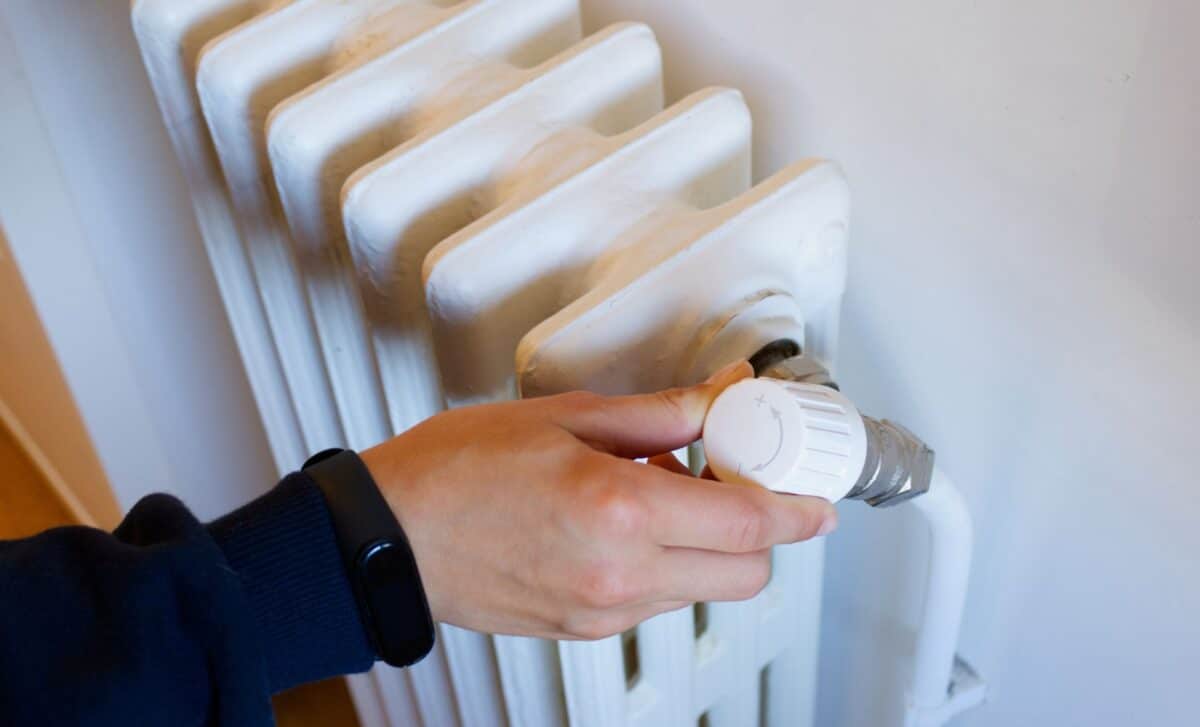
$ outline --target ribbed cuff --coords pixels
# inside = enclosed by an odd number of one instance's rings
[[[208,529],[241,581],[258,622],[269,683],[273,693],[306,682],[369,669],[375,660],[340,553],[327,506],[319,489],[305,473],[293,473],[265,495],[208,525]]]

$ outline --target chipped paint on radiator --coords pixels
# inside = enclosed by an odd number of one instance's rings
[[[750,162],[751,117],[738,91],[703,89],[664,110],[660,49],[649,27],[622,23],[583,39],[575,0],[135,0],[133,23],[158,100],[190,185],[203,235],[280,472],[295,468],[309,452],[329,446],[367,447],[449,406],[584,387],[605,392],[643,391],[698,381],[722,364],[782,335],[803,340],[809,353],[831,361],[844,278],[848,194],[838,169],[825,162],[801,162],[752,188]],[[691,608],[660,616],[637,628],[638,675],[630,685],[619,639],[561,644],[517,637],[489,637],[444,625],[435,654],[412,670],[379,669],[351,683],[364,725],[692,725],[704,713],[711,725],[811,723],[822,560],[820,543],[778,548],[769,589],[747,603],[708,605],[706,632],[697,637]]]

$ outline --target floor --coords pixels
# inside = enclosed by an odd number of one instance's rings
[[[0,423],[0,540],[24,537],[51,527],[72,523],[71,517],[7,430]],[[333,679],[297,688],[274,698],[277,727],[357,727],[358,723],[344,680]]]

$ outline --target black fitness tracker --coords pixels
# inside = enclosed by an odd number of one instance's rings
[[[317,454],[304,463],[303,469],[320,489],[327,503],[339,548],[358,603],[363,623],[376,654],[390,666],[409,667],[426,656],[434,645],[435,629],[412,550],[402,529],[366,467],[355,452],[330,448]]]

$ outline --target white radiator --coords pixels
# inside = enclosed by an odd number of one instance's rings
[[[579,388],[616,394],[691,383],[773,339],[803,340],[806,352],[830,364],[845,273],[848,192],[837,169],[823,162],[802,162],[751,188],[750,117],[738,91],[705,89],[664,110],[659,48],[649,27],[627,23],[582,39],[575,0],[137,0],[132,7],[135,29],[160,105],[189,181],[199,221],[279,470],[292,470],[310,453],[329,446],[364,448],[407,428],[444,406]],[[806,725],[813,712],[823,545],[816,542],[776,549],[773,582],[757,599],[665,613],[622,638],[559,644],[442,627],[436,652],[410,671],[381,668],[351,683],[364,725],[598,725]]]

